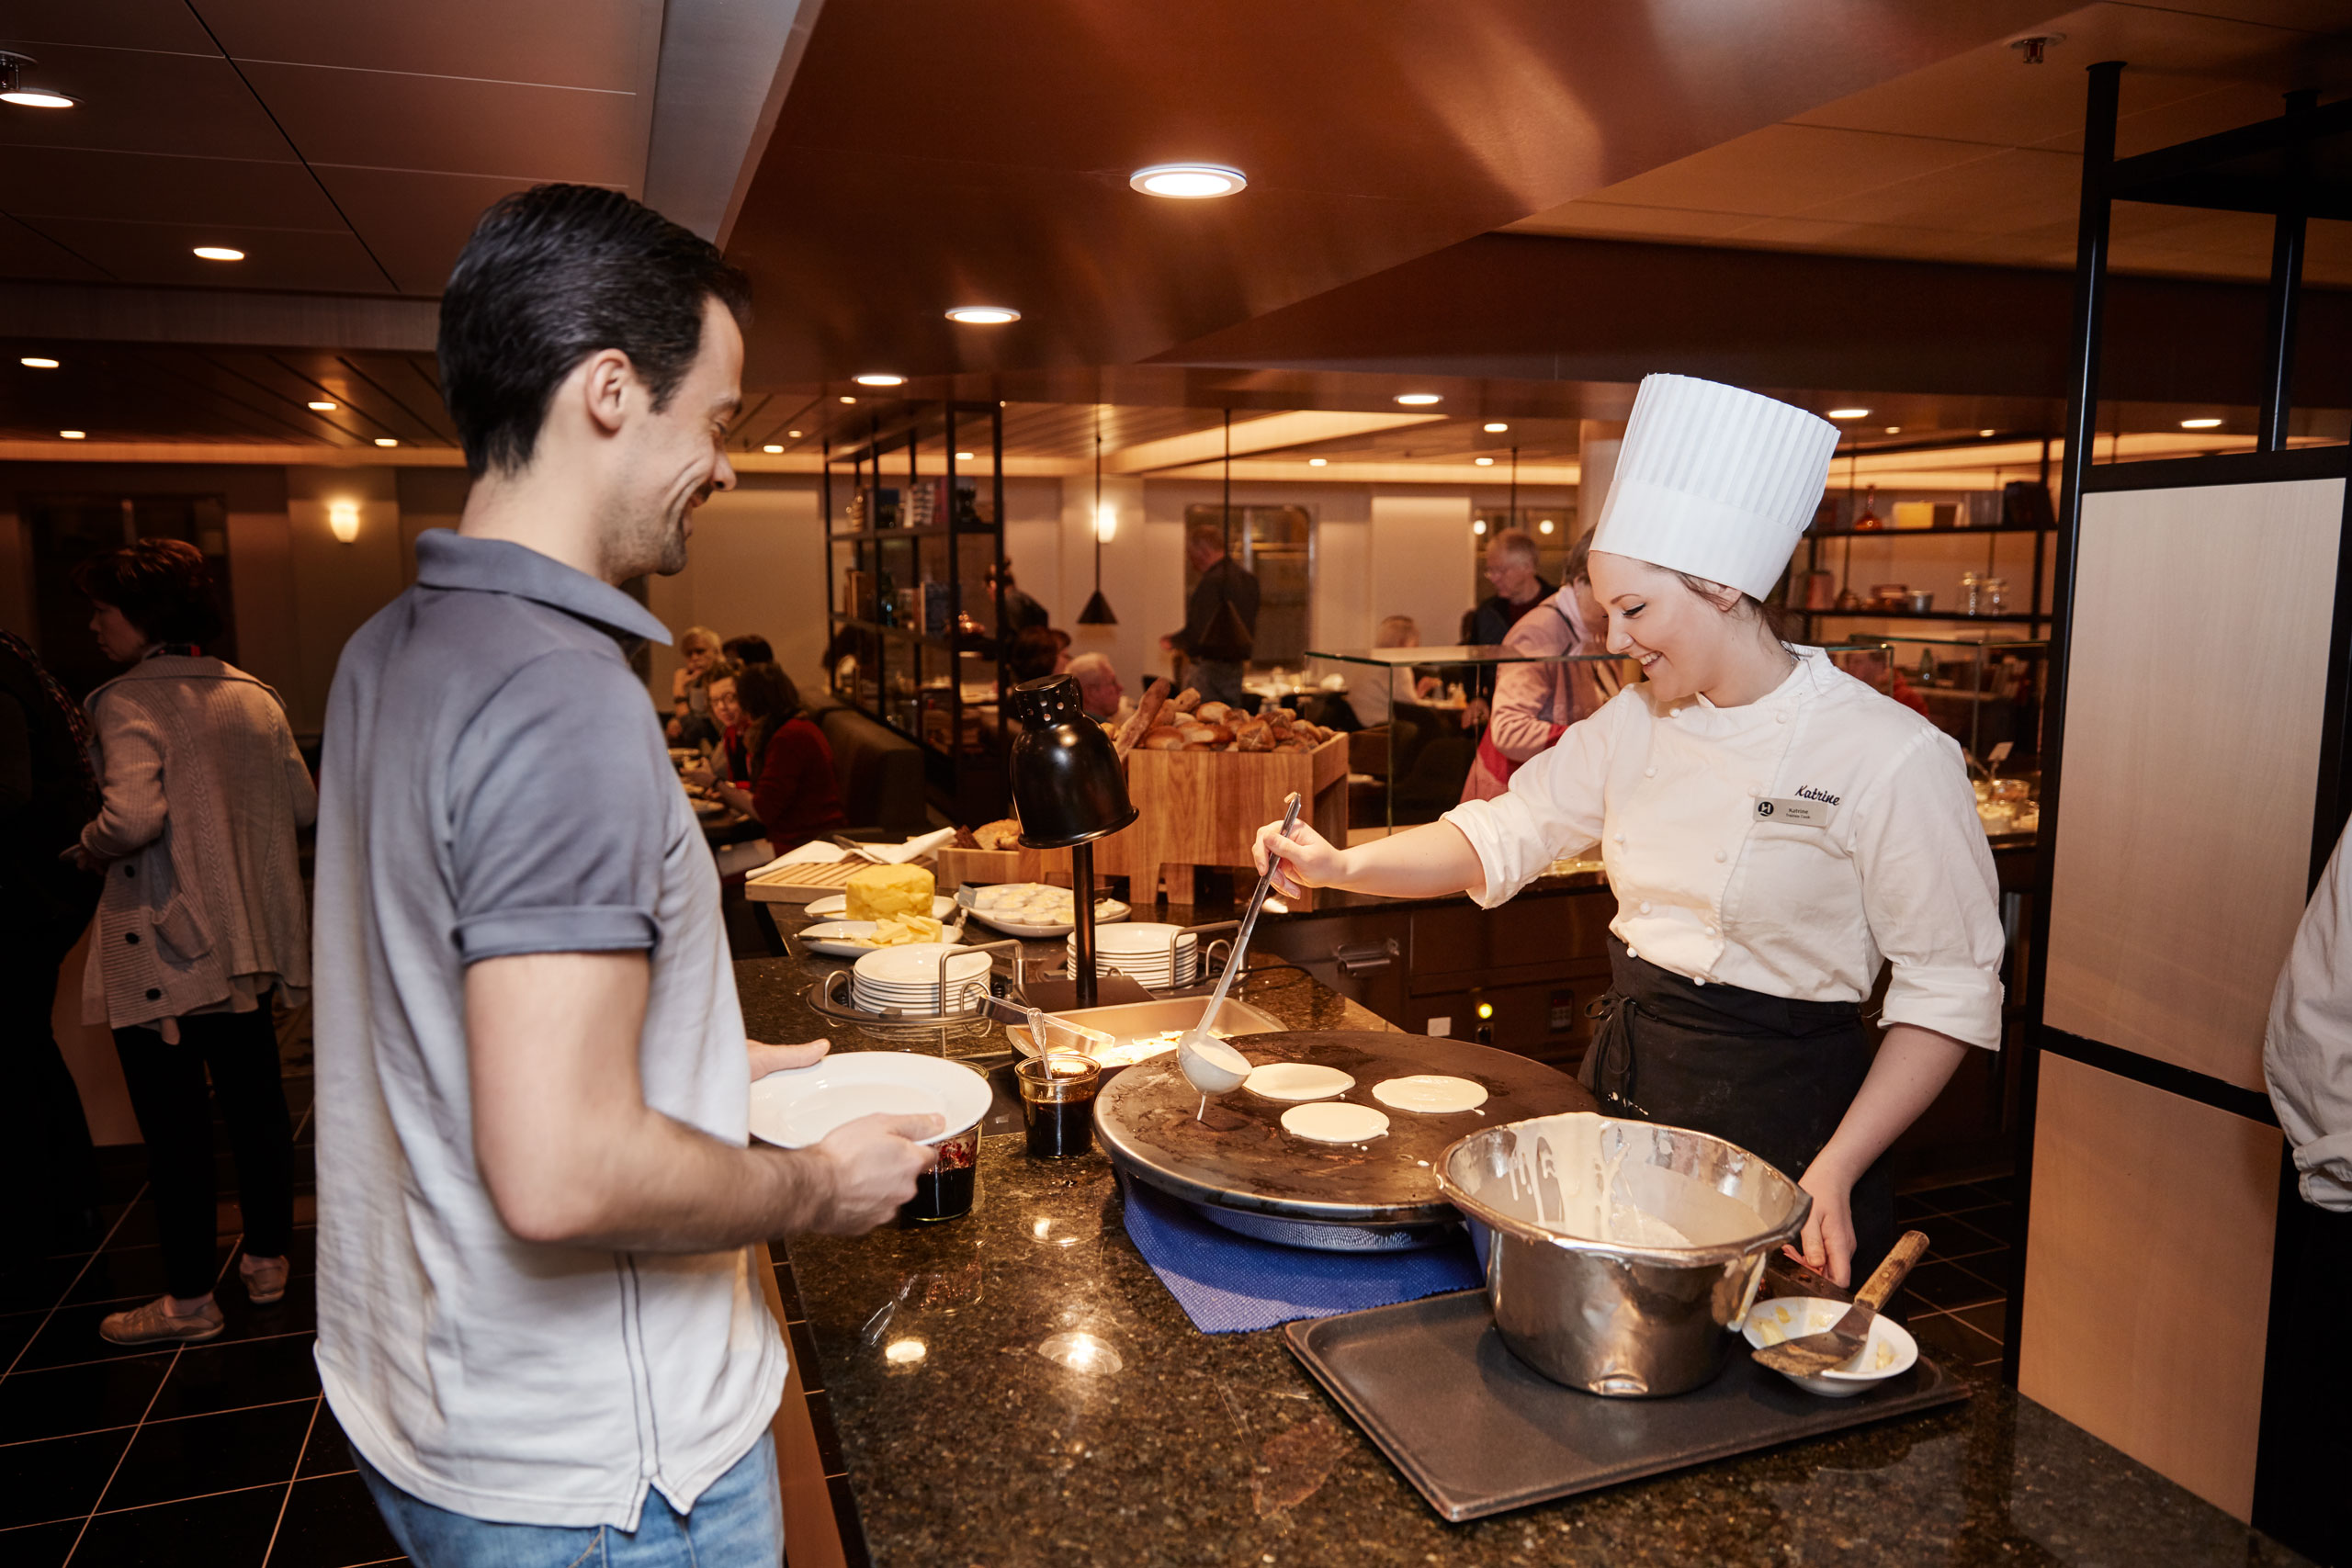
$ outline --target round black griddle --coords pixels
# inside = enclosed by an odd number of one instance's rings
[[[1402,1033],[1346,1031],[1251,1034],[1229,1040],[1255,1066],[1276,1062],[1309,1063],[1336,1068],[1355,1077],[1355,1086],[1334,1099],[1367,1106],[1389,1117],[1389,1133],[1363,1145],[1325,1145],[1290,1135],[1280,1127],[1282,1114],[1298,1101],[1268,1100],[1241,1089],[1201,1105],[1201,1096],[1184,1080],[1173,1052],[1127,1067],[1104,1086],[1097,1101],[1096,1128],[1108,1157],[1126,1175],[1199,1207],[1207,1217],[1239,1232],[1298,1245],[1351,1251],[1425,1242],[1459,1217],[1438,1193],[1434,1168],[1441,1153],[1462,1136],[1498,1123],[1598,1107],[1592,1096],[1566,1073],[1521,1055],[1466,1042]],[[1430,1116],[1381,1105],[1371,1090],[1386,1078],[1443,1073],[1485,1085],[1489,1098],[1475,1111]]]

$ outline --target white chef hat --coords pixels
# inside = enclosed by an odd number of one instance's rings
[[[1737,388],[1679,375],[1652,374],[1642,380],[1591,547],[1738,588],[1759,600],[1769,594],[1817,509],[1838,438],[1838,428],[1808,412]]]

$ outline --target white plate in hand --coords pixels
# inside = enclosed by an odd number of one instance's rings
[[[829,1055],[812,1066],[771,1074],[751,1084],[749,1130],[758,1140],[791,1149],[814,1145],[842,1124],[867,1115],[938,1114],[945,1121],[942,1132],[921,1141],[933,1145],[972,1127],[985,1116],[992,1100],[988,1080],[978,1069],[944,1058],[910,1053],[861,1051]]]
[[[846,895],[834,895],[813,900],[803,906],[804,912],[813,919],[845,919],[847,907]],[[954,912],[957,905],[953,897],[934,895],[930,911],[932,918],[946,920]]]
[[[820,921],[804,928],[797,934],[800,943],[815,953],[843,957],[860,957],[872,952],[886,951],[862,940],[870,936],[879,922],[865,920]],[[960,927],[944,927],[940,945],[956,945],[962,942],[963,932]]]

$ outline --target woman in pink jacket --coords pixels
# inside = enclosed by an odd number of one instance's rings
[[[1464,784],[1462,799],[1489,799],[1503,794],[1516,768],[1555,743],[1569,726],[1593,713],[1614,695],[1623,682],[1621,670],[1612,662],[1524,662],[1499,667],[1489,723]],[[1504,637],[1504,648],[1541,660],[1574,653],[1601,654],[1605,615],[1592,597],[1587,564],[1590,536],[1588,532],[1569,551],[1561,590],[1521,617]]]

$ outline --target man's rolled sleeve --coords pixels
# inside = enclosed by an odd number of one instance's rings
[[[651,950],[661,940],[657,902],[678,784],[654,764],[666,759],[658,737],[644,733],[655,721],[641,687],[620,660],[591,652],[545,654],[519,670],[470,721],[451,761],[450,790],[457,878],[455,937],[465,962],[531,953]]]
[[[1905,751],[1878,787],[1857,831],[1855,847],[1866,914],[1873,939],[1892,965],[1882,1023],[1916,1025],[1984,1049],[2000,1047],[2004,936],[1999,918],[1997,877],[1956,744],[1938,732],[1928,732]]]

